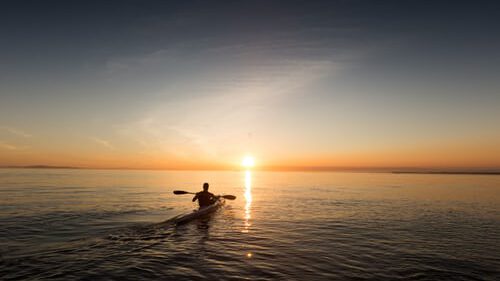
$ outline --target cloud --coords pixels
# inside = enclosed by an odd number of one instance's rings
[[[3,131],[4,131],[16,136],[26,138],[31,138],[32,136],[32,135],[21,130],[14,128],[6,126],[0,126],[0,130]]]
[[[193,157],[215,156],[216,152],[210,144],[210,141],[214,138],[199,131],[197,126],[184,126],[181,121],[175,121],[169,116],[163,115],[160,111],[138,120],[133,121],[115,126],[116,133],[131,142],[130,144],[136,148],[141,153],[151,153],[174,156],[183,159],[194,159]]]
[[[139,118],[115,126],[116,132],[135,144],[138,149],[144,152],[168,153],[182,158],[203,157],[213,158],[230,151],[237,151],[247,138],[248,132],[264,126],[259,120],[265,119],[264,114],[269,114],[277,104],[284,104],[292,95],[305,95],[310,94],[299,89],[323,77],[335,75],[342,65],[328,59],[311,59],[297,58],[269,60],[264,63],[235,64],[227,68],[223,65],[214,65],[212,72],[205,72],[183,87],[182,90],[167,88],[155,95],[155,103],[150,105]]]
[[[315,93],[306,90],[308,85],[326,77],[336,76],[351,59],[359,57],[359,53],[343,48],[332,48],[336,41],[325,46],[321,40],[312,42],[295,40],[292,33],[288,38],[273,38],[267,41],[238,40],[232,41],[225,38],[199,38],[204,42],[191,41],[180,44],[172,43],[169,47],[143,54],[109,58],[105,66],[104,73],[110,78],[122,79],[120,85],[127,84],[133,85],[126,90],[133,98],[140,97],[143,108],[135,108],[135,115],[115,126],[115,131],[129,141],[131,146],[141,151],[175,154],[185,154],[185,158],[198,156],[214,157],[226,151],[239,149],[249,132],[268,126],[272,120],[261,122],[279,107],[285,106],[294,95],[310,95]]]
[[[19,146],[12,144],[6,142],[0,141],[0,148],[7,150],[16,151],[25,150],[29,148],[28,146]]]
[[[115,150],[115,147],[108,141],[100,138],[94,137],[89,138],[96,143],[102,146],[111,150]]]

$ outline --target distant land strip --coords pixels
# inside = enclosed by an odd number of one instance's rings
[[[15,169],[85,169],[85,168],[73,166],[59,166],[41,165],[29,165],[27,166],[0,166],[0,168]]]
[[[447,175],[445,174],[456,175],[461,175],[459,174],[468,175],[500,175],[500,172],[491,171],[392,171],[393,174],[442,174]]]

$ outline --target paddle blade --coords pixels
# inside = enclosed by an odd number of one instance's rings
[[[189,192],[178,190],[174,190],[173,193],[177,195],[188,194]]]
[[[235,200],[236,198],[236,196],[232,195],[223,195],[222,197],[225,199],[231,200]]]

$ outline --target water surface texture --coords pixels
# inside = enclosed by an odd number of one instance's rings
[[[372,279],[395,280],[500,280],[500,176],[470,175],[438,175],[354,173],[196,172],[18,169],[0,169],[0,280],[199,280],[349,280]],[[227,201],[224,207],[208,217],[178,226],[169,223],[168,218],[192,211],[195,207],[190,195],[172,195],[174,189],[198,191],[205,180],[211,183],[211,192],[237,195],[237,201]]]

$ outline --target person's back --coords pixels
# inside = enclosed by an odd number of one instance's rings
[[[192,200],[193,202],[197,200],[198,200],[199,206],[202,207],[208,206],[212,204],[214,201],[215,197],[213,193],[208,192],[208,183],[204,183],[203,188],[204,190],[200,192],[196,193],[196,194]]]

